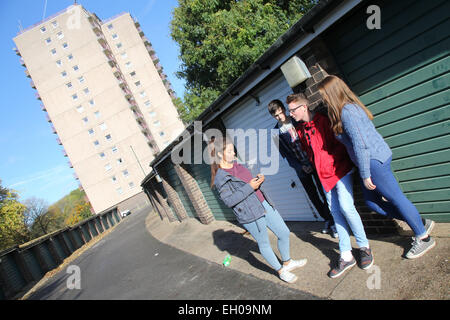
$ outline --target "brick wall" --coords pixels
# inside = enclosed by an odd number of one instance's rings
[[[215,219],[195,179],[191,175],[183,166],[179,165],[175,165],[175,169],[177,173],[188,196],[192,203],[200,221],[205,224],[208,224],[215,220]]]

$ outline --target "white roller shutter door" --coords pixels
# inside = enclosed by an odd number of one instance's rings
[[[279,171],[275,174],[266,174],[266,179],[264,183],[280,214],[285,221],[317,221],[322,219],[317,213],[310,201],[296,173],[289,165],[286,160],[281,157],[277,149],[273,150],[278,158],[279,164]],[[252,95],[260,99],[259,107],[255,98],[250,97],[246,99],[229,113],[223,116],[223,121],[227,129],[242,129],[246,131],[249,129],[267,129],[266,136],[269,155],[272,151],[269,144],[270,135],[270,131],[275,126],[276,122],[269,113],[267,109],[268,103],[274,99],[278,99],[284,102],[287,95],[292,93],[291,89],[283,76],[279,76]],[[253,174],[260,172],[261,168],[270,166],[259,155],[260,147],[258,138],[258,144],[254,146],[247,146],[245,149],[245,154],[238,155],[241,159],[246,161],[251,168]],[[252,165],[252,160],[256,162]]]

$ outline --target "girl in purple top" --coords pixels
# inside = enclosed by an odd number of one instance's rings
[[[264,191],[263,183],[265,179],[264,175],[258,174],[256,178],[253,178],[251,172],[244,166],[235,161],[234,145],[230,142],[223,143],[216,138],[211,153],[213,160],[211,166],[211,187],[215,186],[221,199],[228,207],[232,208],[238,221],[253,237],[257,243],[261,254],[274,270],[278,272],[280,279],[289,283],[295,282],[298,278],[291,271],[305,265],[307,261],[306,259],[294,260],[290,258],[290,241],[289,243],[290,232],[282,218],[272,204],[270,199]],[[278,247],[283,262],[281,264],[271,248],[267,228],[271,229],[274,234],[278,237]]]

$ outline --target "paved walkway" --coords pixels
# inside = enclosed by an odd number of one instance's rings
[[[65,266],[28,297],[32,300],[126,300],[205,300],[239,300],[252,299],[269,300],[284,299],[288,300],[319,299],[313,295],[300,290],[279,285],[230,268],[227,268],[160,242],[149,234],[145,227],[145,221],[149,213],[147,208],[128,216],[107,235]],[[75,274],[71,266],[79,267],[80,288],[68,289],[67,283]],[[176,312],[178,308],[171,308],[168,312]]]
[[[146,222],[147,230],[156,238],[164,243],[207,260],[220,266],[224,258],[228,253],[232,256],[231,265],[227,268],[221,266],[223,271],[236,270],[274,284],[306,292],[318,297],[330,299],[450,299],[450,270],[449,266],[450,252],[450,223],[437,223],[431,234],[436,239],[437,245],[428,253],[419,259],[409,260],[402,257],[410,248],[411,238],[407,236],[368,236],[375,260],[372,268],[366,271],[356,266],[337,279],[332,279],[327,276],[330,267],[338,257],[338,241],[320,233],[323,222],[287,222],[288,226],[291,231],[291,254],[293,258],[308,258],[308,265],[294,272],[300,277],[294,285],[281,282],[259,253],[257,245],[251,236],[243,235],[244,229],[227,221],[215,221],[208,225],[203,225],[196,219],[190,218],[182,222],[170,222],[163,220],[156,213],[149,213]],[[278,255],[275,236],[270,232],[272,246]]]

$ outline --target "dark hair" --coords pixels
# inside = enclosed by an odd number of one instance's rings
[[[286,110],[284,105],[280,100],[276,99],[277,100],[272,100],[268,105],[268,110],[271,115],[274,115],[279,108],[280,108],[285,112]]]
[[[310,102],[304,93],[295,93],[297,94],[292,94],[286,97],[286,103],[289,104],[293,102],[301,100],[305,100],[308,104]]]

